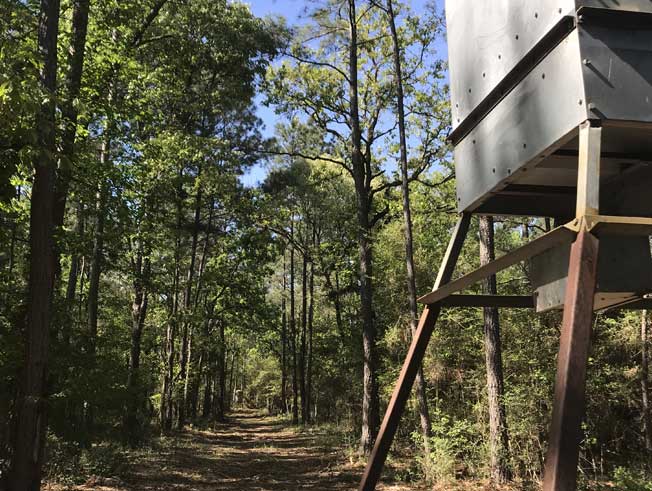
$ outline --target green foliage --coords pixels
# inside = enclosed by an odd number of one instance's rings
[[[418,457],[423,479],[432,484],[449,484],[456,480],[460,471],[468,476],[470,471],[469,466],[484,456],[480,451],[482,446],[474,423],[467,420],[453,419],[438,407],[430,413],[433,421],[432,430],[432,437],[428,439],[428,454],[423,454]],[[418,448],[424,448],[423,434],[415,432],[410,436]],[[465,465],[467,469],[461,470],[460,465]]]
[[[623,467],[617,467],[614,472],[614,489],[618,491],[648,491],[652,490],[652,481],[650,478],[649,474],[633,471]]]
[[[72,485],[85,483],[88,479],[97,476],[117,476],[123,472],[127,463],[126,448],[113,443],[104,443],[85,448],[77,443],[62,439],[50,433],[47,442],[48,454],[47,465],[45,472],[50,480]]]

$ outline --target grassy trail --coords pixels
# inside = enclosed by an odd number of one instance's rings
[[[339,450],[324,445],[325,438],[318,433],[301,432],[280,420],[249,412],[240,412],[231,415],[228,423],[217,425],[211,430],[190,429],[161,440],[152,450],[131,454],[122,479],[97,479],[72,489],[76,490],[117,491],[202,491],[233,490],[257,491],[278,490],[313,490],[326,491],[355,490],[362,470],[361,464],[353,465],[345,459]],[[413,488],[397,485],[378,486],[379,490],[406,491]],[[46,486],[45,490],[62,491],[69,488]]]

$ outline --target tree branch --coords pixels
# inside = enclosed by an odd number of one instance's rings
[[[301,152],[289,152],[285,151],[265,150],[261,150],[261,153],[267,155],[286,156],[307,159],[305,160],[317,161],[321,160],[324,161],[334,163],[343,167],[351,172],[347,165],[341,160],[323,156],[318,156],[305,154]]]
[[[132,48],[139,47],[143,37],[148,28],[149,28],[160,12],[160,11],[167,1],[168,0],[157,0],[157,1],[148,14],[140,28],[135,32],[133,37],[129,45]]]
[[[342,70],[336,66],[330,63],[326,62],[319,62],[321,61],[307,59],[291,53],[287,52],[283,54],[289,57],[300,63],[309,64],[314,66],[318,66],[328,68],[338,73],[349,83],[348,75]]]

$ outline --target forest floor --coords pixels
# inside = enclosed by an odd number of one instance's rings
[[[324,430],[302,431],[277,418],[265,416],[254,412],[239,412],[230,415],[229,422],[207,429],[193,428],[162,439],[147,449],[128,456],[128,462],[120,478],[91,478],[86,484],[72,487],[46,485],[44,489],[52,491],[87,491],[161,491],[165,490],[184,491],[245,490],[250,491],[283,490],[287,491],[302,490],[336,491],[356,489],[364,465],[347,456],[340,448],[331,444]],[[386,484],[377,488],[384,491],[403,491],[421,489],[400,484]]]

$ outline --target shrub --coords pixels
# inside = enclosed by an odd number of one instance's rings
[[[616,467],[614,474],[614,489],[618,491],[652,491],[652,479],[643,472],[632,471],[623,467]]]
[[[48,436],[47,448],[46,475],[48,480],[64,484],[78,484],[86,482],[91,476],[104,477],[112,477],[120,474],[126,462],[125,449],[118,445],[108,444],[93,445],[87,448],[82,447],[78,442],[67,441],[51,433]]]

